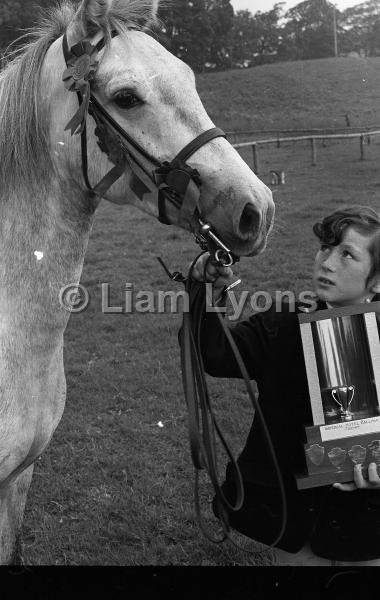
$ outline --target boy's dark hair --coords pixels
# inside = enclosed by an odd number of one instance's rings
[[[361,234],[372,238],[370,245],[368,249],[372,258],[372,266],[367,281],[367,285],[373,277],[380,274],[380,216],[373,208],[358,205],[338,210],[326,217],[320,222],[315,223],[312,230],[322,243],[335,246],[341,242],[345,230],[349,227],[351,227]]]

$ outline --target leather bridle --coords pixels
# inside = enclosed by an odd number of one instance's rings
[[[142,200],[145,194],[154,194],[157,199],[158,209],[158,219],[161,223],[170,224],[166,209],[167,202],[173,204],[179,211],[178,225],[188,225],[196,233],[200,233],[199,220],[201,213],[199,202],[202,181],[199,172],[188,165],[187,161],[197,150],[217,137],[225,137],[225,133],[220,128],[212,128],[202,133],[183,148],[171,162],[162,162],[150,154],[125,131],[107,111],[96,98],[90,88],[90,81],[94,78],[98,64],[97,55],[106,46],[104,37],[94,46],[87,38],[69,49],[66,33],[63,37],[63,51],[67,68],[63,76],[66,88],[77,93],[79,102],[79,109],[66,127],[73,134],[77,133],[81,135],[82,172],[86,186],[91,193],[102,197],[107,191],[123,174],[129,165],[132,172],[132,178],[129,185],[133,192]],[[88,174],[87,135],[87,113],[92,116],[96,124],[95,132],[100,148],[115,166],[94,186],[90,185]],[[223,251],[228,249],[223,245]]]

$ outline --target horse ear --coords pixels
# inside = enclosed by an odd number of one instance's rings
[[[98,30],[107,30],[107,19],[114,0],[82,0],[82,2],[77,13],[76,21],[80,23],[83,32],[86,36],[95,34]]]
[[[113,0],[82,0],[77,10],[74,18],[68,29],[67,33],[69,41],[70,47],[84,38],[93,36],[99,31],[107,32],[107,19],[113,3]]]
[[[69,29],[68,33],[71,45],[81,40],[85,37],[95,35],[99,30],[107,32],[109,25],[109,16],[114,17],[127,24],[132,24],[139,23],[144,26],[148,26],[155,22],[156,20],[160,0],[82,0],[82,1],[77,11],[73,22]]]
[[[151,21],[155,22],[156,20],[159,6],[160,0],[152,0],[151,3]]]

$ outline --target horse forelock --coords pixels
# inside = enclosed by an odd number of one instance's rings
[[[18,42],[27,36],[28,41],[19,45],[16,50],[8,51],[3,60],[3,68],[0,74],[0,177],[1,195],[3,199],[12,192],[21,188],[32,190],[40,189],[44,182],[47,185],[54,169],[49,140],[50,116],[48,98],[49,90],[41,89],[41,71],[45,55],[52,43],[63,35],[76,16],[78,5],[71,0],[61,0],[57,6],[45,10],[39,26],[31,28],[26,35],[19,38]],[[111,38],[110,31],[115,30],[122,34],[131,28],[145,29],[156,22],[155,11],[159,0],[114,0],[102,28],[109,43]]]

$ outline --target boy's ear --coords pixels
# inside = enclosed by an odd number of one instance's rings
[[[370,284],[369,288],[371,293],[380,294],[380,275],[378,275],[374,277]]]

